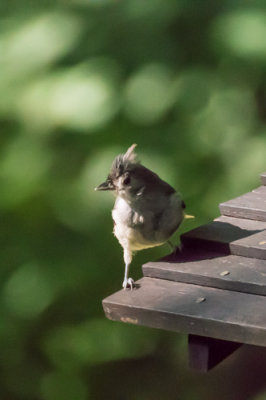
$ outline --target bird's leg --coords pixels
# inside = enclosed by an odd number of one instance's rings
[[[130,264],[126,263],[125,266],[125,273],[124,280],[122,285],[124,289],[130,288],[132,290],[134,286],[134,282],[133,279],[128,277],[129,268]]]
[[[128,277],[129,273],[129,267],[132,260],[132,254],[128,249],[124,249],[124,255],[125,267],[125,271],[124,280],[122,286],[125,289],[129,288],[132,290],[134,286],[134,281],[132,278]]]

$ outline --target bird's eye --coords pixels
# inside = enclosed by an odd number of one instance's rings
[[[128,176],[124,179],[123,184],[128,185],[130,182],[130,177]]]

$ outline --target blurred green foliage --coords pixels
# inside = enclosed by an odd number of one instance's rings
[[[221,0],[217,1],[167,0],[142,1],[88,0],[35,1],[3,0],[0,5],[0,175],[1,259],[0,278],[0,398],[11,400],[33,399],[54,400],[117,399],[142,400],[171,399],[194,400],[250,399],[262,384],[252,385],[252,375],[246,380],[247,370],[240,368],[234,382],[224,386],[224,379],[234,366],[203,379],[191,374],[184,365],[186,359],[184,336],[111,322],[103,317],[101,299],[121,287],[123,271],[122,251],[113,235],[110,213],[114,199],[107,194],[93,192],[93,188],[104,180],[113,158],[133,143],[137,143],[142,162],[183,193],[189,213],[197,216],[195,220],[184,223],[181,233],[218,216],[218,203],[244,193],[259,184],[258,176],[266,167],[266,6],[264,1]],[[133,262],[132,276],[141,277],[141,263],[167,254],[168,249],[163,247],[138,253]]]

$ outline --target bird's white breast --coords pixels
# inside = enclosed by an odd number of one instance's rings
[[[114,233],[123,248],[128,248],[132,251],[136,250],[140,250],[144,248],[150,247],[141,234],[139,230],[135,229],[137,225],[144,224],[144,217],[133,210],[127,202],[121,197],[117,197],[115,205],[112,211],[112,217],[114,221]]]
[[[166,203],[162,203],[160,212],[155,213],[152,209],[145,209],[143,213],[138,212],[131,207],[124,199],[118,196],[113,210],[112,215],[114,222],[114,233],[123,248],[128,248],[132,251],[138,250],[161,245],[167,240],[178,227],[182,221],[183,217],[183,211],[180,197],[175,193],[169,197]]]

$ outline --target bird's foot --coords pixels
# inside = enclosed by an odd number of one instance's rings
[[[135,287],[134,282],[135,281],[131,278],[127,278],[129,279],[124,279],[122,286],[125,290],[126,289],[130,288],[131,290]]]

